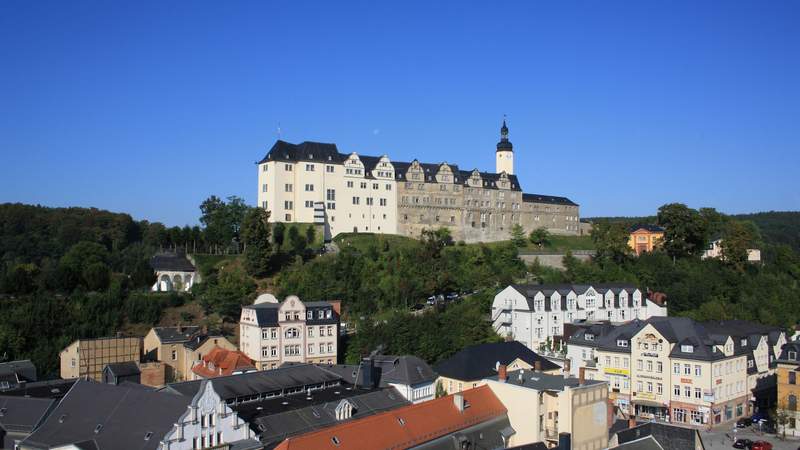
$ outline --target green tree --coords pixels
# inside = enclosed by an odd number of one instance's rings
[[[284,222],[276,222],[273,226],[273,239],[276,246],[276,251],[279,252],[281,251],[285,238],[286,228]]]
[[[248,274],[252,276],[263,276],[268,273],[270,266],[270,260],[272,252],[272,246],[270,238],[269,212],[262,208],[251,208],[245,216],[242,232],[245,246],[244,256],[245,260],[245,268]]]
[[[722,260],[739,271],[743,271],[748,261],[748,249],[753,247],[753,236],[751,227],[742,222],[733,220],[727,223],[722,239],[720,243]]]
[[[110,280],[110,271],[108,266],[101,262],[94,262],[84,267],[82,271],[82,277],[86,287],[92,291],[103,291],[108,288]]]
[[[657,220],[659,225],[665,228],[664,238],[662,244],[666,252],[673,258],[678,258],[690,256],[699,257],[706,248],[707,238],[707,222],[697,211],[679,203],[673,203],[661,206],[658,211]]]
[[[533,230],[530,234],[529,238],[532,243],[536,245],[541,249],[545,246],[549,245],[551,236],[545,227],[540,227]]]
[[[513,245],[519,248],[526,246],[525,229],[519,224],[517,223],[512,226],[510,233],[511,237],[511,241]]]
[[[445,247],[454,245],[451,233],[449,229],[444,227],[441,227],[437,229],[423,229],[421,233],[422,242],[426,255],[430,258],[438,258]]]
[[[629,237],[629,233],[626,227],[621,223],[603,221],[599,221],[594,224],[590,235],[596,249],[595,259],[601,263],[606,262],[622,263],[629,259],[631,254],[631,250],[628,244]]]
[[[316,230],[314,226],[313,225],[309,225],[306,229],[306,241],[309,246],[313,246],[314,243],[316,238]]]
[[[292,250],[296,254],[301,254],[305,250],[307,243],[304,237],[300,233],[298,229],[295,225],[291,225],[288,230],[288,234],[289,244]]]

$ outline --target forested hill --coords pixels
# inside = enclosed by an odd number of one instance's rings
[[[743,221],[749,221],[755,224],[758,228],[764,242],[770,244],[783,244],[788,245],[796,251],[800,251],[800,211],[770,211],[747,214],[731,215],[730,218]],[[626,217],[622,216],[615,217],[602,217],[584,218],[590,221],[599,221],[622,222],[630,225],[640,223],[657,223],[657,216]]]

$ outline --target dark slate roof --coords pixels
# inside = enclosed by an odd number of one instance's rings
[[[664,228],[657,225],[649,224],[636,224],[628,228],[630,232],[634,232],[640,229],[643,229],[650,232],[664,232],[665,230]]]
[[[702,325],[711,333],[724,334],[736,337],[742,337],[759,336],[763,335],[768,336],[774,332],[781,332],[780,328],[743,320],[723,320],[721,321],[713,321],[703,322]]]
[[[648,422],[633,428],[620,431],[617,434],[619,444],[631,443],[647,436],[652,436],[661,446],[665,450],[680,450],[693,449],[698,439],[700,438],[696,430],[660,423]],[[638,447],[621,447],[627,449],[640,448]]]
[[[509,342],[491,343],[470,346],[465,348],[451,357],[437,364],[434,369],[439,374],[446,377],[465,381],[478,380],[496,375],[496,363],[508,364],[519,358],[532,366],[540,360],[542,371],[559,369],[559,366],[532,351],[523,344],[516,341]]]
[[[51,380],[28,383],[15,389],[3,391],[1,395],[10,396],[16,396],[40,398],[45,398],[60,399],[68,392],[77,380],[73,379],[62,380],[61,378],[55,380]]]
[[[129,387],[79,380],[56,407],[40,427],[23,441],[23,446],[46,448],[89,441],[94,441],[97,448],[112,448],[120,450],[157,449],[160,441],[186,409],[192,398],[168,393],[134,389]],[[153,433],[149,439],[145,440],[146,433]],[[98,425],[103,426],[96,432]]]
[[[183,346],[191,350],[195,350],[201,346],[210,339],[226,339],[222,336],[218,335],[196,334],[188,341],[183,344]]]
[[[607,323],[597,324],[576,331],[570,338],[568,342],[572,344],[597,348],[609,351],[613,351],[623,353],[630,353],[630,339],[643,328],[647,325],[647,321],[634,320],[624,324],[615,326]],[[587,334],[593,335],[593,339],[587,339]],[[629,345],[618,345],[624,341]]]
[[[564,205],[575,206],[579,206],[578,204],[565,197],[537,194],[523,193],[522,197],[523,203],[542,203]]]
[[[13,361],[0,363],[0,380],[6,380],[15,384],[21,381],[28,382],[33,382],[37,381],[37,374],[35,365],[29,360],[19,360],[17,361]]]
[[[521,294],[526,297],[529,309],[534,310],[534,298],[540,292],[545,296],[545,300],[549,300],[553,293],[558,292],[563,300],[571,291],[578,295],[584,294],[590,287],[595,289],[599,294],[603,295],[610,290],[614,292],[614,307],[619,308],[619,300],[618,296],[621,291],[625,291],[631,296],[637,288],[631,284],[609,283],[595,285],[575,284],[512,284],[511,286]],[[545,311],[552,311],[552,305],[549,301],[545,301],[544,308]],[[598,309],[605,309],[605,302],[601,301],[597,303]],[[567,310],[566,302],[562,301],[560,305],[560,310]]]
[[[8,432],[29,433],[42,421],[53,406],[56,401],[52,399],[44,398],[31,398],[15,396],[3,396],[0,396],[0,427]]]
[[[323,163],[327,162],[342,163],[348,156],[340,153],[335,144],[305,141],[299,144],[292,144],[279,139],[264,157],[258,162],[261,164],[270,161],[296,162],[298,161],[319,162]]]
[[[617,446],[612,449],[629,450],[666,450],[651,436],[647,436],[637,440],[624,443]]]
[[[553,391],[562,391],[567,387],[574,388],[580,385],[578,378],[566,378],[561,375],[554,375],[537,372],[530,370],[521,369],[513,371],[507,373],[507,379],[505,383],[538,390]],[[597,380],[585,380],[584,385],[588,386],[605,383],[605,381]],[[498,379],[496,374],[488,378],[494,380]]]
[[[342,378],[333,373],[311,364],[296,364],[266,371],[259,371],[214,378],[208,381],[212,383],[215,391],[222,398],[227,400],[285,390],[285,389],[302,387],[304,392],[306,386],[340,382]],[[197,393],[203,380],[196,380],[169,384],[165,389],[191,398]]]
[[[130,361],[126,362],[112,363],[106,365],[104,369],[111,372],[114,376],[119,377],[125,377],[129,376],[140,375],[140,370],[136,362]]]
[[[167,253],[160,253],[162,254],[157,254],[150,259],[150,266],[157,271],[169,271],[192,272],[196,270],[190,261],[183,254]]]
[[[261,304],[249,305],[242,307],[254,310],[256,313],[256,319],[259,327],[277,326],[278,322],[278,312],[280,305],[279,303],[259,303]]]
[[[791,364],[800,364],[800,341],[790,341],[783,345],[781,352],[776,362]],[[789,352],[794,352],[793,358],[789,358]]]
[[[201,330],[199,326],[182,326],[180,327],[154,327],[153,330],[158,337],[162,344],[171,343],[180,343],[188,341],[197,333]]]
[[[374,375],[379,387],[387,387],[391,384],[400,384],[414,386],[435,381],[438,376],[425,361],[415,356],[406,355],[402,356],[383,355],[371,356],[374,369]],[[319,365],[325,369],[331,371],[350,384],[363,385],[363,380],[359,378],[361,374],[360,367],[368,362],[363,360],[359,365]]]
[[[340,387],[326,389],[327,393],[313,392],[311,396],[320,397],[316,400],[306,401],[305,395],[301,395],[298,404],[285,406],[285,411],[262,414],[258,417],[248,420],[252,425],[254,432],[260,434],[261,442],[269,447],[277,444],[289,437],[306,433],[343,422],[336,419],[335,411],[340,402],[345,401],[350,402],[353,406],[351,421],[411,404],[394,388],[367,391],[355,390],[346,391]],[[278,402],[286,399],[277,399],[271,402]]]

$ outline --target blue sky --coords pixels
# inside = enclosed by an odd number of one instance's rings
[[[494,170],[494,149],[502,116],[507,113],[519,177],[526,192],[568,196],[582,205],[582,216],[652,214],[661,203],[680,201],[694,207],[712,206],[729,213],[800,209],[800,158],[800,1],[528,2],[176,2],[2,1],[0,10],[0,200],[58,206],[95,206],[173,225],[196,224],[199,204],[207,195],[240,195],[253,205],[257,195],[256,162],[276,140],[279,123],[285,140],[335,142],[343,153],[387,154],[396,160],[448,161],[466,169]]]

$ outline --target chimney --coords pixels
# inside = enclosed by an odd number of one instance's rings
[[[374,363],[372,357],[366,357],[368,358],[363,358],[359,367],[359,372],[357,375],[360,382],[355,384],[367,388],[372,388],[376,385],[374,377]]]
[[[507,378],[507,366],[503,364],[502,364],[498,366],[498,381],[502,382],[506,382]]]
[[[341,300],[329,300],[328,303],[332,305],[333,309],[333,310],[337,315],[341,316]]]
[[[540,373],[542,370],[542,364],[540,360],[536,360],[534,363],[534,371],[538,373]]]
[[[580,367],[579,370],[579,385],[581,385],[581,386],[585,384],[585,367]]]
[[[462,393],[461,394],[460,392],[453,395],[453,400],[456,407],[459,412],[463,412],[465,408],[465,402]]]
[[[628,421],[628,428],[633,428],[637,426],[636,419],[637,418],[633,415],[630,415]]]
[[[571,450],[571,434],[566,432],[561,432],[558,436],[558,450]]]
[[[570,373],[571,371],[571,360],[567,358],[564,361],[563,371],[566,373]]]

